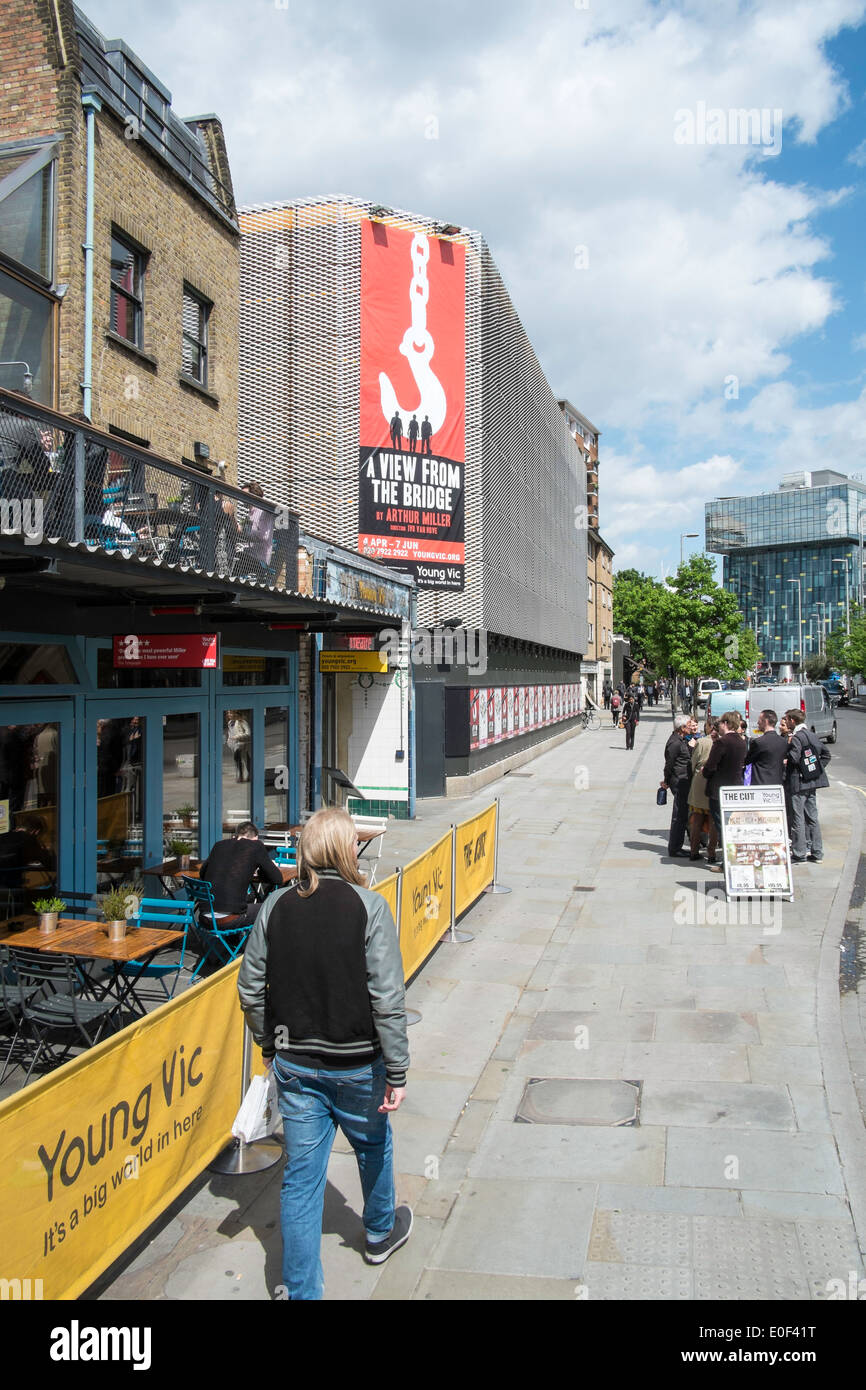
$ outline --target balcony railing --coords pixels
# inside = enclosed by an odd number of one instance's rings
[[[19,536],[27,547],[52,543],[104,555],[119,556],[156,567],[215,578],[259,590],[297,590],[298,515],[183,465],[175,464],[11,393],[0,390],[0,535]]]

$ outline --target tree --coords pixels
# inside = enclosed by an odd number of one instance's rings
[[[858,605],[852,603],[850,611],[850,625],[847,631],[837,630],[828,635],[826,644],[828,661],[831,665],[849,674],[866,674],[866,610],[861,610]]]
[[[830,674],[830,665],[826,656],[815,654],[805,659],[804,668],[807,678],[811,682],[819,682],[827,679]]]
[[[666,673],[667,663],[658,644],[659,616],[667,600],[667,592],[660,582],[633,569],[618,571],[614,576],[613,593],[613,629],[629,640],[632,659],[636,662],[646,661],[649,665]]]
[[[736,596],[716,583],[713,571],[713,562],[705,555],[696,552],[680,567],[655,617],[654,640],[664,651],[665,662],[681,675],[695,681],[704,678],[730,679],[744,677],[753,670],[760,656],[754,633],[744,622],[738,609]]]

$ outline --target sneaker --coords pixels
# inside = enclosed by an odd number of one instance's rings
[[[381,1241],[373,1243],[367,1240],[365,1248],[364,1257],[367,1263],[376,1264],[384,1262],[387,1258],[408,1241],[413,1225],[413,1212],[409,1206],[400,1206],[396,1208],[394,1225],[390,1233]]]
[[[801,857],[797,857],[792,855],[791,858],[791,864],[802,864],[808,861],[805,856]]]
[[[823,855],[817,856],[811,853],[808,857],[809,862],[815,863],[819,863],[823,862]]]

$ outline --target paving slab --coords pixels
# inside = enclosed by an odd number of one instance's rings
[[[775,1086],[714,1084],[711,1088],[702,1083],[648,1080],[644,1084],[641,1103],[641,1123],[653,1125],[718,1128],[769,1129],[793,1132],[798,1128],[794,1108],[786,1086]]]
[[[581,1182],[621,1181],[633,1184],[659,1185],[663,1181],[665,1136],[664,1130],[644,1128],[607,1129],[518,1124],[493,1119],[489,1124],[469,1168],[470,1177],[530,1179],[541,1177],[558,1178]]]
[[[687,1047],[675,1042],[626,1043],[623,1063],[624,1073],[628,1078],[664,1080],[703,1081],[708,1085],[726,1082],[745,1082],[750,1080],[747,1046],[703,1043],[692,1044]],[[663,1016],[660,1011],[657,1021]]]
[[[471,1301],[546,1301],[567,1301],[573,1303],[576,1297],[576,1281],[546,1278],[510,1277],[487,1274],[473,1274],[460,1271],[427,1269],[412,1296],[417,1300],[460,1302]]]
[[[568,1279],[575,1283],[584,1265],[595,1200],[595,1185],[539,1179],[530,1183],[522,1181],[471,1177],[465,1185],[448,1226],[432,1260],[432,1267],[510,1275]]]
[[[814,1046],[787,1046],[771,1042],[747,1047],[751,1079],[760,1083],[786,1082],[792,1079],[819,1085],[822,1080],[821,1062],[818,1048]]]
[[[695,1043],[748,1043],[761,1041],[755,1015],[745,1012],[696,1010],[689,1011],[666,1010],[658,1013],[654,1040],[660,1043],[676,1042],[688,1045]]]
[[[836,1148],[830,1138],[806,1133],[780,1134],[765,1130],[761,1132],[730,1129],[719,1131],[672,1127],[668,1134],[665,1183],[673,1186],[740,1187],[755,1190],[810,1192],[841,1195],[844,1191]]]

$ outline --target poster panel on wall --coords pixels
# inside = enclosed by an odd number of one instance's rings
[[[470,688],[470,750],[476,750],[479,746],[479,690],[476,688]]]
[[[360,553],[413,575],[419,588],[461,591],[464,587],[465,379],[465,247],[454,242],[366,219],[361,222],[360,435],[358,525]]]

